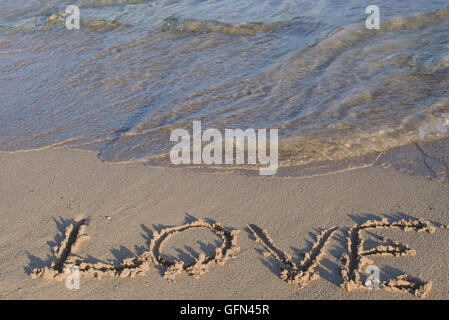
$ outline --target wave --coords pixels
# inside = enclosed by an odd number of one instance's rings
[[[449,56],[447,49],[449,6],[410,17],[389,18],[378,30],[366,30],[361,23],[341,26],[302,16],[282,18],[275,14],[264,22],[231,22],[250,18],[197,19],[166,10],[149,24],[136,27],[138,19],[126,17],[128,5],[134,5],[133,14],[145,16],[146,21],[154,18],[136,10],[141,1],[85,1],[79,4],[87,9],[82,25],[89,27],[87,32],[64,32],[64,14],[51,12],[2,28],[12,33],[6,41],[0,40],[0,63],[1,79],[15,90],[0,89],[0,93],[12,105],[1,106],[0,124],[6,129],[0,140],[1,150],[33,149],[47,146],[85,148],[98,151],[102,160],[119,162],[137,159],[167,159],[171,145],[168,139],[171,130],[181,127],[189,130],[192,120],[202,120],[207,128],[278,128],[280,133],[280,166],[287,167],[362,157],[417,142],[432,142],[448,136],[449,92]],[[113,6],[110,12],[101,6]],[[106,17],[124,17],[116,20]]]
[[[212,20],[179,19],[175,17],[170,17],[165,20],[161,27],[162,31],[171,31],[183,33],[210,33],[212,32],[233,35],[255,35],[262,32],[266,32],[277,29],[283,28],[287,28],[295,24],[299,24],[303,23],[294,19],[287,21],[283,21],[268,23],[257,22],[236,24],[230,24]]]

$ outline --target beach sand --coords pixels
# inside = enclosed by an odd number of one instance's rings
[[[0,299],[313,299],[417,299],[412,290],[394,291],[390,288],[346,290],[341,272],[341,256],[348,253],[348,231],[356,224],[387,218],[386,228],[352,229],[354,241],[354,229],[365,240],[364,249],[373,248],[384,242],[383,237],[403,243],[389,248],[397,250],[395,256],[378,255],[369,257],[380,270],[380,280],[386,282],[402,274],[421,279],[414,283],[432,283],[431,288],[426,287],[427,299],[449,299],[448,262],[449,231],[443,227],[449,225],[449,183],[413,176],[393,170],[372,167],[312,178],[249,177],[237,172],[210,173],[181,169],[147,167],[141,164],[111,164],[100,161],[95,153],[63,150],[44,150],[30,152],[0,153],[0,252]],[[203,218],[201,225],[211,226],[216,222],[221,223],[226,231],[240,230],[232,233],[238,242],[227,247],[228,251],[219,264],[212,263],[191,273],[181,272],[169,282],[164,263],[152,262],[150,244],[166,228],[192,223]],[[89,217],[84,231],[89,238],[71,249],[90,267],[100,261],[108,265],[119,265],[127,258],[135,257],[143,271],[136,275],[129,271],[111,272],[98,279],[88,272],[80,279],[80,290],[68,290],[63,279],[49,279],[53,257],[52,248],[63,243],[65,229],[82,216]],[[163,243],[162,252],[166,258],[188,260],[202,252],[209,256],[221,243],[220,237],[206,227],[176,232]],[[311,276],[310,281],[289,281],[288,275],[281,276],[281,270],[289,263]],[[336,227],[313,248],[311,260],[301,254],[311,250],[314,242],[323,230]],[[47,276],[33,277],[39,268],[46,268]],[[416,223],[408,227],[396,222],[402,219]],[[268,245],[255,241],[254,229]],[[276,248],[271,247],[264,236],[269,236]],[[352,243],[351,247],[357,251],[359,247]],[[416,222],[421,218],[428,222]]]

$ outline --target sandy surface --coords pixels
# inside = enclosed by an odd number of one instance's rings
[[[359,289],[348,292],[341,271],[343,255],[348,254],[348,233],[356,231],[365,241],[362,249],[355,245],[349,245],[358,253],[383,244],[383,236],[391,240],[383,255],[373,255],[369,257],[380,269],[381,281],[386,282],[406,273],[416,280],[415,284],[432,282],[427,299],[448,299],[449,231],[441,226],[449,224],[449,184],[373,167],[332,175],[305,179],[251,178],[238,173],[203,173],[187,170],[151,168],[136,164],[110,164],[99,161],[94,153],[60,150],[0,153],[0,257],[0,299],[42,298],[93,299],[99,298],[178,299],[316,299],[416,299],[411,290],[400,292],[383,289]],[[65,230],[82,214],[90,218],[84,229],[89,238],[72,250],[90,270],[100,262],[112,271],[97,279],[94,272],[84,272],[79,290],[67,290],[62,274],[51,280],[51,264],[55,260],[52,249],[63,244]],[[237,245],[226,252],[224,258],[206,264],[199,261],[195,270],[168,270],[167,265],[157,259],[193,261],[191,256],[198,258],[203,251],[209,257],[232,230],[241,230],[236,236]],[[203,226],[212,226],[218,221],[228,233],[224,234],[212,228],[165,229],[192,223],[201,218]],[[352,228],[355,224],[387,218],[386,228]],[[117,270],[126,261],[137,261],[139,268]],[[401,227],[400,219],[415,223],[415,227]],[[160,255],[149,249],[151,244],[161,245]],[[164,235],[164,230],[172,235],[162,243],[155,241]],[[47,270],[47,275],[32,279],[39,269]],[[261,241],[257,242],[252,231],[258,231]],[[419,217],[428,222],[418,223]],[[354,251],[347,256],[354,259]],[[388,248],[395,254],[387,255]]]

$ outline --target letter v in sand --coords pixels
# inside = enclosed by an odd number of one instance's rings
[[[298,264],[294,263],[291,255],[288,254],[276,247],[273,241],[269,236],[267,232],[255,225],[251,224],[250,223],[249,228],[258,242],[262,243],[268,252],[265,252],[265,256],[273,256],[282,266],[282,271],[280,275],[281,279],[292,285],[297,285],[304,288],[311,281],[318,279],[319,275],[316,269],[318,267],[321,260],[325,255],[325,248],[332,234],[336,231],[337,227],[332,227],[323,231],[318,237],[311,250],[305,254],[304,259]]]

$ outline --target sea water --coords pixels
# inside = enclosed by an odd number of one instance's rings
[[[191,128],[192,121],[201,120],[204,128],[241,128],[277,128],[279,132],[279,166],[285,168],[308,166],[319,163],[349,163],[358,158],[376,159],[380,154],[405,146],[440,141],[448,136],[449,124],[449,2],[445,0],[372,1],[352,0],[279,0],[275,1],[249,0],[162,0],[158,1],[130,0],[89,0],[72,1],[2,0],[0,4],[0,151],[14,151],[57,147],[95,150],[104,161],[144,161],[148,163],[169,164],[170,132],[178,128]],[[81,25],[80,30],[67,30],[64,21],[65,8],[72,4],[80,7]],[[376,4],[380,10],[380,30],[367,30],[365,8]]]

